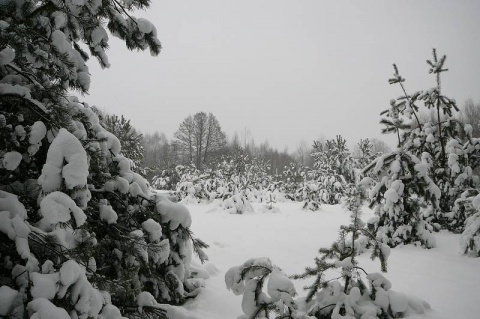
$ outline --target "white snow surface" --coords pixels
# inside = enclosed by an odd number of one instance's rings
[[[15,290],[7,286],[1,286],[0,289],[0,300],[3,302],[0,302],[0,316],[7,316],[8,313],[13,303],[15,298],[17,297],[18,291]]]
[[[6,152],[8,153],[4,154],[3,161],[3,167],[7,169],[8,170],[12,171],[16,169],[20,163],[22,159],[22,155],[19,153],[15,151],[11,151],[13,152]]]
[[[10,218],[12,218],[16,215],[18,215],[23,219],[27,219],[27,212],[23,204],[19,201],[17,196],[13,194],[0,190],[0,211],[8,211],[9,213]]]
[[[61,128],[51,144],[47,153],[47,159],[42,169],[42,174],[39,178],[38,181],[44,191],[49,192],[54,191],[59,189],[63,178],[68,189],[72,189],[76,187],[84,187],[87,183],[87,178],[89,173],[88,168],[88,161],[86,152],[79,140],[64,128]],[[65,160],[67,164],[63,166]]]
[[[0,51],[0,66],[2,66],[10,63],[14,60],[15,56],[15,53],[13,49],[9,47],[6,48]]]
[[[31,130],[29,138],[29,143],[32,144],[37,144],[41,143],[41,140],[45,137],[47,133],[47,129],[45,125],[42,121],[37,121],[31,126]]]
[[[44,197],[40,203],[40,213],[44,218],[50,225],[54,225],[60,222],[68,222],[71,218],[72,213],[78,227],[84,224],[87,218],[85,214],[76,204],[71,197],[62,192],[57,191],[51,193]]]
[[[173,230],[177,229],[180,225],[186,228],[190,227],[192,223],[191,215],[188,209],[183,204],[179,203],[175,203],[169,200],[168,197],[161,194],[156,194],[156,204],[157,210],[165,223],[170,222],[170,229]]]
[[[349,222],[349,212],[338,206],[323,205],[317,212],[302,211],[300,203],[287,202],[274,204],[278,209],[275,214],[261,209],[261,204],[253,204],[255,212],[243,214],[228,214],[214,203],[209,205],[193,204],[186,205],[192,216],[192,229],[197,237],[211,245],[206,251],[210,260],[202,267],[211,275],[206,281],[206,286],[195,299],[188,302],[184,307],[200,318],[219,319],[233,319],[242,317],[242,296],[238,296],[227,290],[225,283],[225,272],[236,265],[240,265],[250,258],[268,257],[288,275],[301,273],[306,266],[313,266],[319,247],[328,247],[337,238],[339,226]],[[480,268],[480,258],[471,258],[461,254],[459,246],[460,235],[444,232],[434,233],[437,243],[436,248],[428,249],[412,246],[400,246],[392,249],[388,261],[388,273],[383,274],[385,278],[379,278],[379,282],[390,282],[394,293],[388,293],[383,297],[393,300],[397,309],[405,308],[406,296],[410,307],[422,307],[422,303],[414,297],[418,297],[428,302],[432,309],[421,315],[413,313],[406,318],[415,319],[449,319],[453,318],[476,319],[480,310],[477,290],[480,285],[480,278],[477,273]],[[368,251],[359,257],[359,265],[369,272],[380,272],[379,261],[371,261]],[[313,282],[313,278],[299,281],[293,280],[298,296],[305,296],[304,286]],[[362,220],[368,220],[375,215],[365,206]],[[340,273],[332,273],[330,277],[336,277]]]

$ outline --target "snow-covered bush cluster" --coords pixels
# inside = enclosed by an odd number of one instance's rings
[[[297,190],[296,195],[287,195],[287,197],[292,197],[299,201],[302,201],[304,209],[315,210],[319,209],[322,204],[327,204],[331,205],[340,203],[354,187],[360,172],[367,159],[372,159],[371,152],[372,145],[366,140],[361,140],[358,146],[361,151],[361,156],[357,158],[352,157],[346,145],[346,141],[339,135],[336,139],[328,140],[323,144],[316,140],[313,145],[314,151],[311,155],[314,159],[314,168],[302,170],[303,181],[295,188],[290,186],[288,190],[293,189]]]
[[[181,176],[178,174],[182,174],[184,166],[179,165],[179,166],[167,168],[162,170],[156,175],[152,179],[152,188],[159,190],[166,190],[171,191],[175,190],[178,183],[179,183]]]
[[[281,176],[272,176],[268,174],[268,163],[258,158],[252,158],[240,152],[223,158],[221,162],[212,167],[199,170],[192,165],[188,166],[177,166],[176,171],[180,179],[175,188],[178,197],[185,202],[195,202],[219,200],[224,208],[231,211],[240,213],[250,210],[252,202],[272,203],[277,201],[290,200],[301,202],[304,209],[313,210],[318,210],[322,204],[338,204],[352,186],[360,169],[360,161],[351,157],[346,146],[345,140],[339,135],[336,140],[327,141],[325,145],[315,142],[315,152],[311,154],[315,160],[315,166],[311,168],[292,163],[286,168]],[[163,186],[168,184],[170,176],[157,176],[154,180],[154,185]],[[271,208],[271,204],[266,206]]]
[[[257,158],[250,159],[248,155],[239,152],[230,156],[226,156],[217,164],[213,167],[199,170],[192,165],[188,166],[176,166],[176,173],[180,178],[175,188],[175,192],[180,200],[185,203],[211,202],[217,200],[224,209],[232,213],[242,213],[252,210],[251,202],[259,202],[271,205],[272,202],[285,200],[280,190],[282,183],[273,180],[271,176],[267,174],[268,164],[264,161]],[[154,180],[154,185],[167,185],[170,178],[169,174],[164,176],[158,176]]]
[[[112,318],[154,316],[160,318],[170,318],[175,309],[162,305],[167,303],[177,305],[196,295],[203,282],[193,276],[196,267],[191,264],[192,253],[196,252],[202,261],[206,259],[203,242],[192,237],[190,214],[184,206],[152,191],[144,178],[132,170],[132,160],[124,156],[118,138],[103,127],[96,110],[68,94],[71,89],[86,93],[91,83],[86,61],[90,56],[80,46],[87,47],[104,68],[109,65],[105,50],[108,46],[107,26],[111,34],[124,40],[130,49],[149,49],[153,55],[161,50],[154,26],[148,20],[133,18],[131,10],[149,7],[145,1],[71,1],[5,0],[0,3],[0,158],[0,316],[11,318]],[[154,299],[144,303],[146,294]]]

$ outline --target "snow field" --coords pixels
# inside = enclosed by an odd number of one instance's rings
[[[216,203],[205,205],[188,205],[192,218],[192,229],[197,237],[211,245],[206,251],[210,259],[205,265],[205,269],[212,275],[206,281],[206,286],[195,300],[190,301],[185,307],[203,319],[238,319],[243,313],[241,307],[242,297],[234,294],[226,289],[224,278],[226,272],[230,267],[241,264],[251,258],[268,257],[288,275],[301,273],[305,266],[313,266],[319,248],[328,246],[336,239],[340,225],[349,223],[349,212],[338,206],[323,205],[318,212],[302,211],[300,203],[287,202],[274,205],[278,208],[276,214],[266,210],[259,204],[254,204],[255,212],[241,215],[225,213]],[[444,232],[436,233],[437,247],[429,250],[411,245],[393,248],[388,261],[388,272],[384,275],[392,284],[392,290],[419,297],[429,302],[433,309],[422,315],[414,315],[407,317],[413,319],[422,318],[449,319],[453,318],[476,319],[480,311],[480,297],[477,289],[480,285],[480,278],[477,273],[480,268],[480,259],[469,258],[461,254],[459,248],[459,235]],[[370,261],[368,252],[359,257],[359,265],[369,272],[380,272],[379,261]],[[313,282],[312,278],[302,281],[294,280],[295,288],[300,296],[306,296],[302,287]],[[368,220],[374,213],[365,207],[362,220]]]

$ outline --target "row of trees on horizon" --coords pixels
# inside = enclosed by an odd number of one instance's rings
[[[179,164],[184,165],[193,164],[196,168],[201,170],[214,165],[226,155],[232,154],[236,151],[241,150],[248,156],[260,158],[269,162],[270,166],[269,174],[274,175],[281,173],[286,165],[294,162],[311,168],[315,162],[311,155],[314,150],[313,142],[300,141],[294,151],[289,152],[287,148],[281,151],[271,146],[267,140],[257,145],[254,138],[247,129],[240,133],[236,132],[229,138],[213,113],[199,112],[193,115],[188,115],[180,124],[172,139],[163,132],[141,134],[139,130],[131,125],[130,121],[124,117],[103,113],[104,122],[108,129],[119,138],[122,143],[122,148],[134,162],[136,167],[145,174],[149,180],[163,170],[172,168]],[[472,125],[474,137],[480,137],[480,106],[480,101],[476,103],[471,99],[467,99],[457,116],[459,122]],[[390,146],[381,139],[369,138],[374,152],[382,154],[391,150]],[[427,122],[434,115],[427,113],[419,113],[420,122]],[[357,143],[351,151],[353,157],[360,157],[360,151]],[[315,140],[323,144],[327,141],[324,136]]]

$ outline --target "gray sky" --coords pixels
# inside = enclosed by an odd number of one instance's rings
[[[267,139],[273,147],[293,151],[302,139],[310,143],[321,135],[329,139],[340,133],[352,145],[365,137],[380,137],[379,113],[388,107],[390,99],[401,95],[400,87],[388,85],[388,78],[393,74],[392,63],[396,63],[407,81],[406,86],[411,92],[434,87],[434,78],[428,75],[426,60],[431,57],[431,50],[434,46],[440,54],[446,54],[448,71],[443,78],[444,93],[455,98],[460,106],[469,97],[480,102],[480,1],[390,1],[206,0],[156,0],[148,12],[137,12],[134,16],[147,18],[155,24],[163,49],[158,57],[151,57],[148,52],[129,52],[123,43],[110,35],[111,47],[108,52],[111,68],[102,71],[94,60],[89,63],[92,79],[90,94],[85,100],[118,115],[123,114],[142,132],[164,132],[171,137],[185,117],[200,111],[213,112],[228,135],[247,127],[257,144]]]

